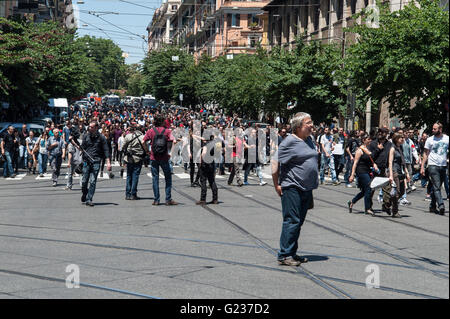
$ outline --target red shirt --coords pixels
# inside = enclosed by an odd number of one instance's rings
[[[164,133],[168,142],[170,142],[174,141],[174,138],[170,129],[166,129],[164,127],[157,127],[156,130],[160,133],[165,129]],[[154,128],[150,128],[146,133],[144,137],[144,142],[150,141],[152,145],[153,144],[153,140],[156,135]],[[162,155],[156,157],[151,148],[150,160],[167,161],[168,161],[170,157],[169,153]],[[169,147],[168,150],[169,152]]]

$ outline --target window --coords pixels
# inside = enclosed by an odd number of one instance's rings
[[[356,8],[357,0],[351,0],[351,13],[352,15],[356,13]]]
[[[337,5],[336,9],[337,21],[342,20],[343,16],[343,4],[344,6],[343,0],[339,1],[337,1]]]
[[[232,14],[232,18],[231,25],[233,27],[239,27],[240,25],[240,14]]]
[[[260,26],[260,19],[255,15],[257,14],[249,14],[248,17],[248,26],[250,27],[254,26],[252,27]]]
[[[260,37],[258,36],[249,36],[248,39],[249,47],[254,48],[257,46],[260,41]]]
[[[171,10],[173,11],[177,11],[177,5],[172,5],[171,9],[172,8]]]

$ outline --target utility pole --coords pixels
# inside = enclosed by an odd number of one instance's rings
[[[369,96],[369,99],[366,104],[366,112],[365,110],[366,116],[366,132],[369,133],[370,133],[371,125],[371,99]]]

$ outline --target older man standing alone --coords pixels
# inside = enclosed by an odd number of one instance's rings
[[[318,156],[313,139],[310,137],[313,129],[313,123],[309,114],[301,112],[298,112],[291,121],[292,129],[293,134],[290,135],[279,145],[278,154],[272,162],[272,176],[276,191],[281,198],[283,221],[280,239],[280,250],[278,254],[278,261],[280,265],[297,266],[307,261],[306,257],[301,257],[296,254],[298,247],[298,242],[300,231],[306,216],[307,211],[312,203],[312,190],[318,188],[318,168],[317,166]]]

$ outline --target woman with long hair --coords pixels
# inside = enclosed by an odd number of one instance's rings
[[[398,213],[398,201],[405,192],[405,178],[409,183],[410,178],[405,162],[402,149],[402,145],[405,141],[403,133],[395,133],[392,137],[392,142],[393,146],[390,150],[389,155],[388,165],[389,171],[389,180],[392,186],[391,195],[392,217],[397,218],[403,217]]]
[[[351,175],[349,178],[349,182],[352,183],[355,177],[355,172],[358,180],[358,187],[360,188],[360,192],[350,201],[348,201],[349,212],[352,213],[352,209],[354,204],[359,200],[364,197],[365,214],[375,215],[372,209],[372,197],[370,183],[371,185],[371,175],[370,177],[371,170],[378,170],[377,166],[373,161],[371,157],[371,153],[368,149],[369,144],[373,141],[371,136],[365,133],[361,138],[362,144],[356,151]]]

